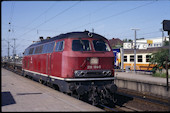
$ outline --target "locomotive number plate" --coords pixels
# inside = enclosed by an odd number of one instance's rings
[[[91,66],[93,65],[89,65],[88,64],[87,69],[101,69],[101,65],[95,66],[97,65]]]
[[[99,59],[97,58],[91,58],[90,60],[90,64],[93,65],[97,65],[99,63]]]

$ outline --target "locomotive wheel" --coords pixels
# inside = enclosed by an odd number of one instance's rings
[[[26,73],[24,72],[23,71],[23,76],[26,77],[27,77]]]
[[[93,106],[94,104],[94,106],[98,104],[99,100],[99,96],[97,92],[97,89],[94,85],[91,89],[90,93],[89,94],[89,101],[90,101]]]
[[[58,91],[60,91],[59,87],[57,86],[59,85],[53,84],[53,88]]]
[[[39,80],[40,85],[41,84],[43,84],[43,81],[41,77]]]

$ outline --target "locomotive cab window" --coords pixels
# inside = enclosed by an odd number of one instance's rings
[[[93,43],[95,51],[110,51],[111,50],[108,44],[102,40],[93,40]]]
[[[91,49],[89,40],[83,40],[79,39],[81,40],[73,40],[72,43],[72,50],[75,51],[90,51]]]

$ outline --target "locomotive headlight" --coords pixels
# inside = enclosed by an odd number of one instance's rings
[[[107,72],[105,71],[103,71],[104,76],[108,75],[107,74]]]
[[[76,77],[79,77],[80,75],[80,71],[76,71],[74,72]]]
[[[112,72],[111,74],[111,71],[108,71],[107,74],[109,76],[111,76]]]
[[[82,70],[78,70],[74,72],[75,77],[84,77],[85,76],[87,72]]]
[[[93,65],[97,65],[99,63],[99,59],[97,58],[91,58],[90,60],[90,64]]]
[[[112,72],[110,71],[103,71],[103,75],[106,76],[111,76]]]

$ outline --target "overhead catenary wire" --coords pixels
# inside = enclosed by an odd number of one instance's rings
[[[19,36],[20,37],[21,37],[26,34],[32,31],[41,26],[55,18],[60,15],[72,8],[77,5],[80,1],[79,1],[75,3],[69,7],[63,10],[54,16],[50,18],[44,22],[35,27],[28,31]]]
[[[54,16],[50,18],[44,22],[33,28],[23,34],[18,37],[19,38],[22,39],[20,37],[21,37],[30,32],[34,30],[36,30],[36,28],[37,28],[52,20],[53,19],[62,14],[74,7],[79,3],[81,2],[79,1],[75,3],[69,7],[63,10]],[[22,40],[23,42],[23,39],[21,40],[20,41],[19,43],[22,44],[20,43]],[[18,44],[17,46],[19,46]]]
[[[99,8],[98,8],[95,10],[85,15],[70,21],[63,24],[59,26],[57,26],[61,29],[63,27],[64,27],[69,24],[72,23],[76,22],[82,19],[83,17],[83,19],[87,17],[89,16],[87,15],[91,15],[93,13],[99,12],[99,11],[109,7],[110,6],[116,3],[113,3],[115,2],[111,3],[110,5],[110,3]],[[43,31],[54,32],[58,31],[63,32],[61,30],[47,29],[38,29],[38,31]]]
[[[59,27],[59,28],[64,27],[69,24],[72,23],[76,22],[82,19],[83,17],[83,20],[86,16],[87,17],[93,13],[95,13],[105,9],[106,8],[107,8],[112,5],[116,3],[115,2],[111,2],[113,3],[110,3],[99,8],[98,8],[95,10],[85,15],[73,20],[66,23],[60,26]]]
[[[160,31],[152,31],[154,32],[142,33],[140,34],[139,32],[138,36],[143,37],[143,36],[152,34],[156,33],[160,33]],[[128,36],[121,36],[123,37],[127,37],[132,38],[134,36],[130,35],[126,35]]]
[[[12,2],[11,7],[10,15],[8,24],[9,26],[7,33],[8,35],[7,36],[8,41],[9,40],[11,29],[12,29],[11,25],[13,20],[13,16],[14,12],[15,2]]]
[[[21,29],[26,28],[32,24],[43,15],[48,12],[51,8],[52,8],[57,4],[53,3],[55,4],[50,5],[47,9],[34,19],[26,25],[24,26],[26,27],[21,27],[23,28]],[[56,1],[56,3],[57,3],[57,2]]]
[[[111,15],[110,16],[99,19],[90,23],[87,23],[83,25],[73,28],[72,30],[80,28],[86,26],[90,24],[94,24],[108,19],[114,17],[124,14],[139,8],[149,5],[155,2],[156,1],[154,1],[144,4],[141,5],[133,8],[131,8],[127,10],[125,10],[121,12]]]
[[[8,49],[7,52],[8,52],[8,58],[9,58],[9,54],[10,54],[10,48],[9,48],[11,46],[11,47],[14,47],[10,45],[9,38],[10,38],[11,31],[13,31],[11,25],[13,21],[14,9],[15,8],[15,2],[12,2],[12,4],[11,4],[11,10],[10,10],[9,22],[8,22],[9,27],[7,31],[7,36],[6,39],[4,39],[2,41],[6,41],[8,43]],[[2,46],[2,47],[4,47]],[[7,40],[6,39],[7,39]]]
[[[90,23],[88,22],[88,25],[95,24],[95,23],[92,23],[96,21],[96,23],[98,23],[99,20],[100,20],[100,22],[108,19],[104,19],[105,17],[95,18],[95,20],[93,22],[90,22]],[[28,31],[31,30],[30,32],[34,30],[37,30],[38,29],[40,32],[41,30],[38,28],[37,29],[29,29],[29,30],[27,29]],[[120,12],[121,13],[120,11],[118,12],[115,15],[118,14]],[[24,36],[23,37],[21,37],[22,39],[21,40],[23,39],[24,40]],[[74,24],[74,21],[73,22],[70,22]],[[100,19],[104,19],[104,20],[100,20]],[[75,17],[74,20],[76,20]],[[45,20],[48,21],[48,19]],[[59,30],[62,30],[62,29],[59,29]],[[26,34],[29,34],[29,33],[26,33]],[[125,14],[124,12],[123,14]],[[110,14],[110,16],[112,15]],[[111,19],[111,17],[109,19]],[[97,26],[98,24],[96,24]],[[85,27],[87,27],[86,25]],[[23,31],[22,33],[24,33]],[[31,37],[33,37],[33,35]],[[142,4],[139,4],[142,5]],[[17,36],[18,37],[19,35]],[[68,7],[68,6],[67,7]],[[132,8],[132,7],[131,7]],[[89,14],[88,14],[89,15]],[[92,15],[93,16],[93,15]],[[109,16],[108,16],[109,17]],[[114,16],[113,16],[114,17]],[[71,19],[71,18],[70,18]],[[68,19],[69,20],[69,19]],[[77,19],[78,20],[78,19]],[[45,22],[45,21],[44,21]],[[76,21],[75,21],[76,22]],[[64,23],[65,24],[65,23]],[[100,23],[99,23],[100,24]],[[81,25],[81,24],[80,25]],[[11,25],[12,26],[12,25]],[[41,25],[40,25],[41,26]],[[58,26],[57,27],[58,27]],[[65,27],[65,26],[64,26]],[[67,27],[67,26],[66,26]],[[76,27],[76,26],[75,26]],[[60,28],[60,27],[59,27]],[[26,31],[27,32],[27,31]],[[25,34],[24,34],[25,35]]]
[[[92,24],[105,20],[110,18],[113,17],[123,14],[136,9],[142,7],[144,7],[145,6],[153,3],[153,1],[145,4],[143,4],[142,5],[126,10],[116,14],[111,15],[111,16],[100,19],[93,22],[92,22],[85,24],[86,25]],[[57,16],[71,8],[75,5],[78,3],[75,4],[67,9],[63,11],[57,15],[47,20],[48,21],[49,21]],[[46,21],[44,22],[38,26],[34,28],[31,30],[30,31],[34,30],[38,27],[45,23],[46,23]],[[82,27],[82,26],[81,25],[81,27]],[[78,26],[78,28],[79,28],[79,27]],[[83,26],[84,26],[84,25],[83,25]]]
[[[101,19],[91,22],[89,22],[85,24],[72,29],[72,30],[83,27],[84,26],[85,26],[97,23],[98,22],[109,19],[109,18],[123,14],[136,9],[153,3],[156,1],[154,1],[144,4],[141,5],[127,10],[117,13],[107,17],[105,17]],[[102,10],[108,6],[112,5],[113,4],[108,4],[104,6],[101,6],[103,7],[96,9],[98,10],[93,11],[90,13],[86,14],[86,15],[74,20],[75,21],[70,21],[64,24],[59,27],[61,30],[61,27],[65,27],[67,24],[76,22],[82,19],[83,18],[87,17],[87,16],[100,10]],[[53,30],[44,30],[38,29],[41,31],[48,31],[55,32],[54,28]]]

